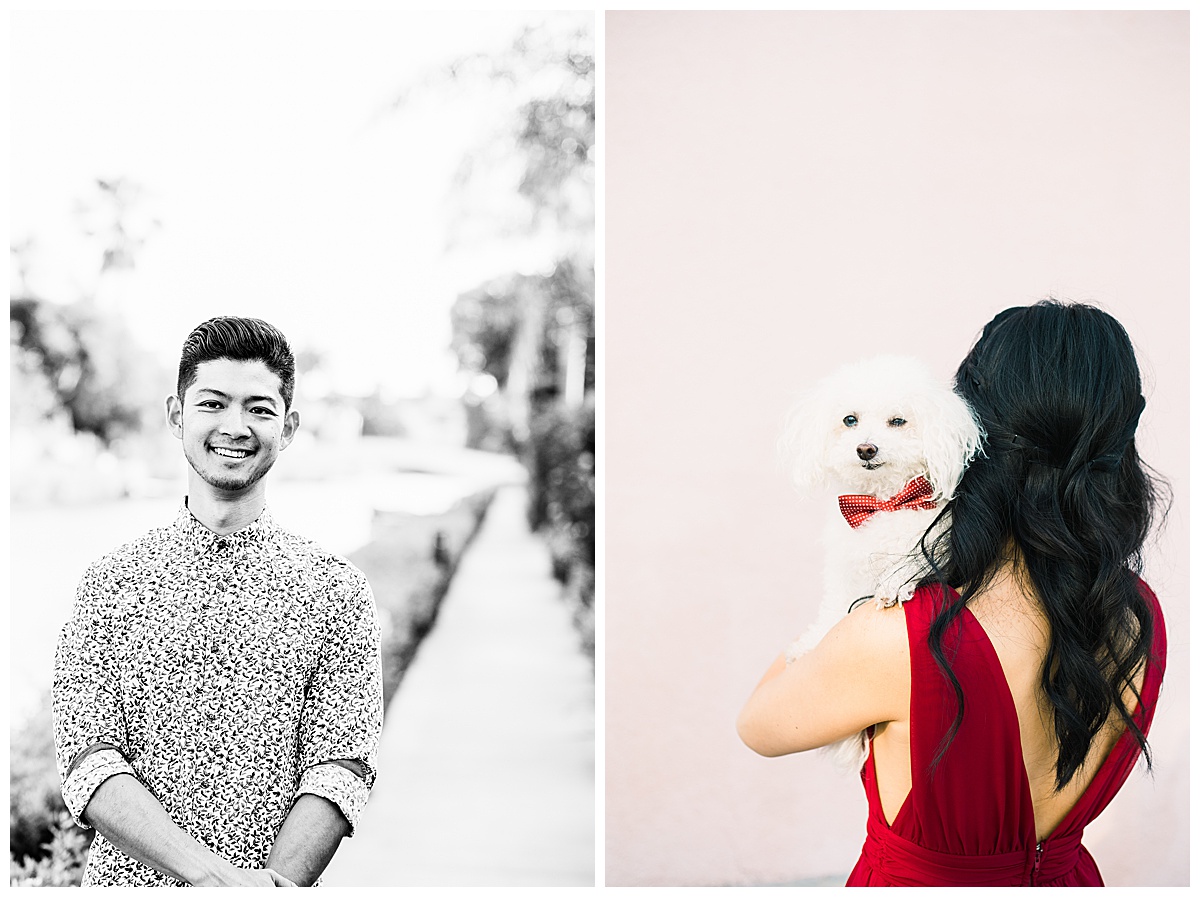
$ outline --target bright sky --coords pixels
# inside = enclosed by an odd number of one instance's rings
[[[145,189],[130,229],[149,233],[133,273],[111,277],[101,288],[100,301],[123,312],[137,337],[171,367],[190,327],[217,313],[260,316],[280,326],[297,350],[312,346],[328,355],[337,388],[364,391],[378,381],[399,392],[449,388],[455,366],[448,356],[449,308],[456,294],[506,271],[546,269],[552,254],[544,243],[493,241],[446,252],[451,177],[468,149],[501,132],[512,105],[496,92],[425,96],[399,113],[385,110],[400,88],[461,54],[507,48],[522,25],[554,14],[534,12],[11,12],[10,242],[33,238],[30,284],[47,298],[69,302],[94,283],[102,249],[82,236],[76,202],[95,193],[94,179],[126,177]],[[477,198],[487,207],[511,202],[508,193]]]

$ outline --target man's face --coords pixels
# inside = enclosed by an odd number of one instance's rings
[[[299,423],[298,412],[285,410],[278,377],[263,362],[219,359],[198,364],[195,382],[188,387],[181,403],[176,395],[167,398],[168,423],[174,435],[182,441],[185,457],[199,478],[216,490],[225,493],[246,492],[269,471],[281,451],[291,442]]]

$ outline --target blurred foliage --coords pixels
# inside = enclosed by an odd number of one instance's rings
[[[562,259],[544,282],[544,304],[541,349],[539,388],[563,383],[566,375],[565,364],[567,343],[574,335],[585,339],[582,389],[587,394],[595,389],[595,325],[594,268],[576,259]]]
[[[583,333],[587,342],[585,357],[584,390],[589,392],[595,384],[594,303],[594,277],[591,269],[584,271],[576,260],[565,259],[548,275],[509,274],[460,295],[452,307],[452,345],[462,369],[492,376],[501,390],[507,386],[523,325],[532,318],[538,332],[535,391],[556,391],[563,375],[564,344],[573,332]]]
[[[138,346],[120,318],[104,312],[89,301],[62,306],[31,296],[10,299],[10,368],[14,377],[11,408],[13,421],[26,422],[51,419],[62,412],[76,432],[94,434],[106,444],[142,430],[159,397],[153,387],[163,376],[149,355]]]
[[[489,134],[461,160],[456,180],[459,209],[451,240],[468,224],[473,229],[490,216],[476,201],[494,192],[481,188],[483,182],[506,182],[525,203],[527,215],[492,221],[492,231],[500,236],[541,231],[551,234],[560,245],[559,254],[591,254],[595,212],[595,62],[593,22],[590,12],[539,13],[540,22],[526,27],[504,52],[463,55],[400,93],[392,106],[398,110],[430,90],[445,95],[450,88],[494,90],[497,102],[511,105],[513,112],[503,132]]]
[[[576,409],[569,409],[557,404],[548,405],[533,416],[528,457],[532,491],[528,520],[534,529],[545,526],[551,529],[555,546],[556,575],[565,582],[571,562],[595,566],[595,405],[590,397],[584,405]]]
[[[517,146],[525,152],[526,165],[519,189],[520,194],[530,200],[538,217],[550,216],[556,225],[590,230],[594,219],[595,99],[595,61],[590,30],[581,28],[567,34],[564,41],[536,40],[536,33],[526,32],[513,48],[515,57],[536,60],[536,64],[560,69],[564,76],[564,86],[554,95],[532,99],[523,105],[520,113],[522,124],[517,137]]]
[[[74,824],[68,813],[64,812],[57,819],[45,854],[41,858],[27,857],[19,861],[10,856],[10,886],[73,887],[81,884],[91,840],[88,834],[94,834],[94,830],[84,831]]]
[[[595,641],[595,484],[596,466],[594,393],[579,408],[568,408],[557,402],[540,406],[534,411],[529,442],[525,455],[530,475],[529,520],[532,528],[545,531],[550,549],[554,575],[563,585],[584,648],[594,659]]]
[[[542,277],[535,275],[512,274],[459,295],[451,309],[452,337],[451,345],[458,358],[460,369],[490,374],[502,390],[506,386],[514,348],[525,309],[539,300],[536,296]]]
[[[73,296],[51,298],[40,294],[33,284],[32,238],[9,248],[17,279],[10,295],[10,324],[11,420],[29,426],[45,421],[66,420],[74,432],[92,434],[108,445],[142,430],[148,415],[154,412],[159,398],[153,386],[164,374],[148,353],[143,352],[118,314],[107,310],[97,297],[115,272],[133,269],[137,253],[161,223],[142,214],[140,186],[124,178],[95,180],[94,189],[75,203],[82,235],[96,244],[97,258],[94,277]]]
[[[400,106],[422,89],[450,84],[494,88],[513,103],[505,134],[492,136],[462,161],[457,181],[461,207],[458,228],[487,218],[472,201],[494,192],[477,188],[479,179],[498,180],[518,172],[510,187],[528,214],[492,223],[492,236],[548,236],[556,260],[550,273],[508,272],[458,296],[451,311],[453,349],[473,385],[494,384],[494,395],[485,388],[469,388],[465,398],[470,415],[468,438],[470,447],[512,446],[530,471],[529,523],[547,533],[557,574],[576,604],[576,617],[588,648],[594,645],[592,606],[594,600],[595,410],[595,64],[593,22],[591,15],[547,15],[539,25],[526,28],[504,53],[463,56],[400,97]]]
[[[61,796],[60,783],[56,765],[52,718],[48,693],[35,713],[10,736],[10,878],[14,884],[65,886],[78,884],[94,830],[81,830],[71,820]]]

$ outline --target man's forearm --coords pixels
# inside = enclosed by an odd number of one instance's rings
[[[314,794],[304,793],[299,795],[283,824],[274,843],[267,862],[267,866],[301,886],[310,886],[317,880],[332,858],[343,837],[350,833],[350,826],[340,809],[333,802]]]
[[[120,774],[106,779],[94,792],[84,812],[84,821],[91,825],[118,849],[142,863],[178,880],[197,885],[223,865],[230,865],[203,845],[174,822],[160,803],[134,775]]]

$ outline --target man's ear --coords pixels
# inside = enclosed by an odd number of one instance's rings
[[[280,439],[280,449],[281,451],[289,445],[293,439],[300,426],[300,414],[294,409],[287,412],[284,418]]]
[[[166,417],[169,429],[176,438],[182,439],[183,431],[183,411],[182,404],[177,396],[171,395],[166,398]]]

